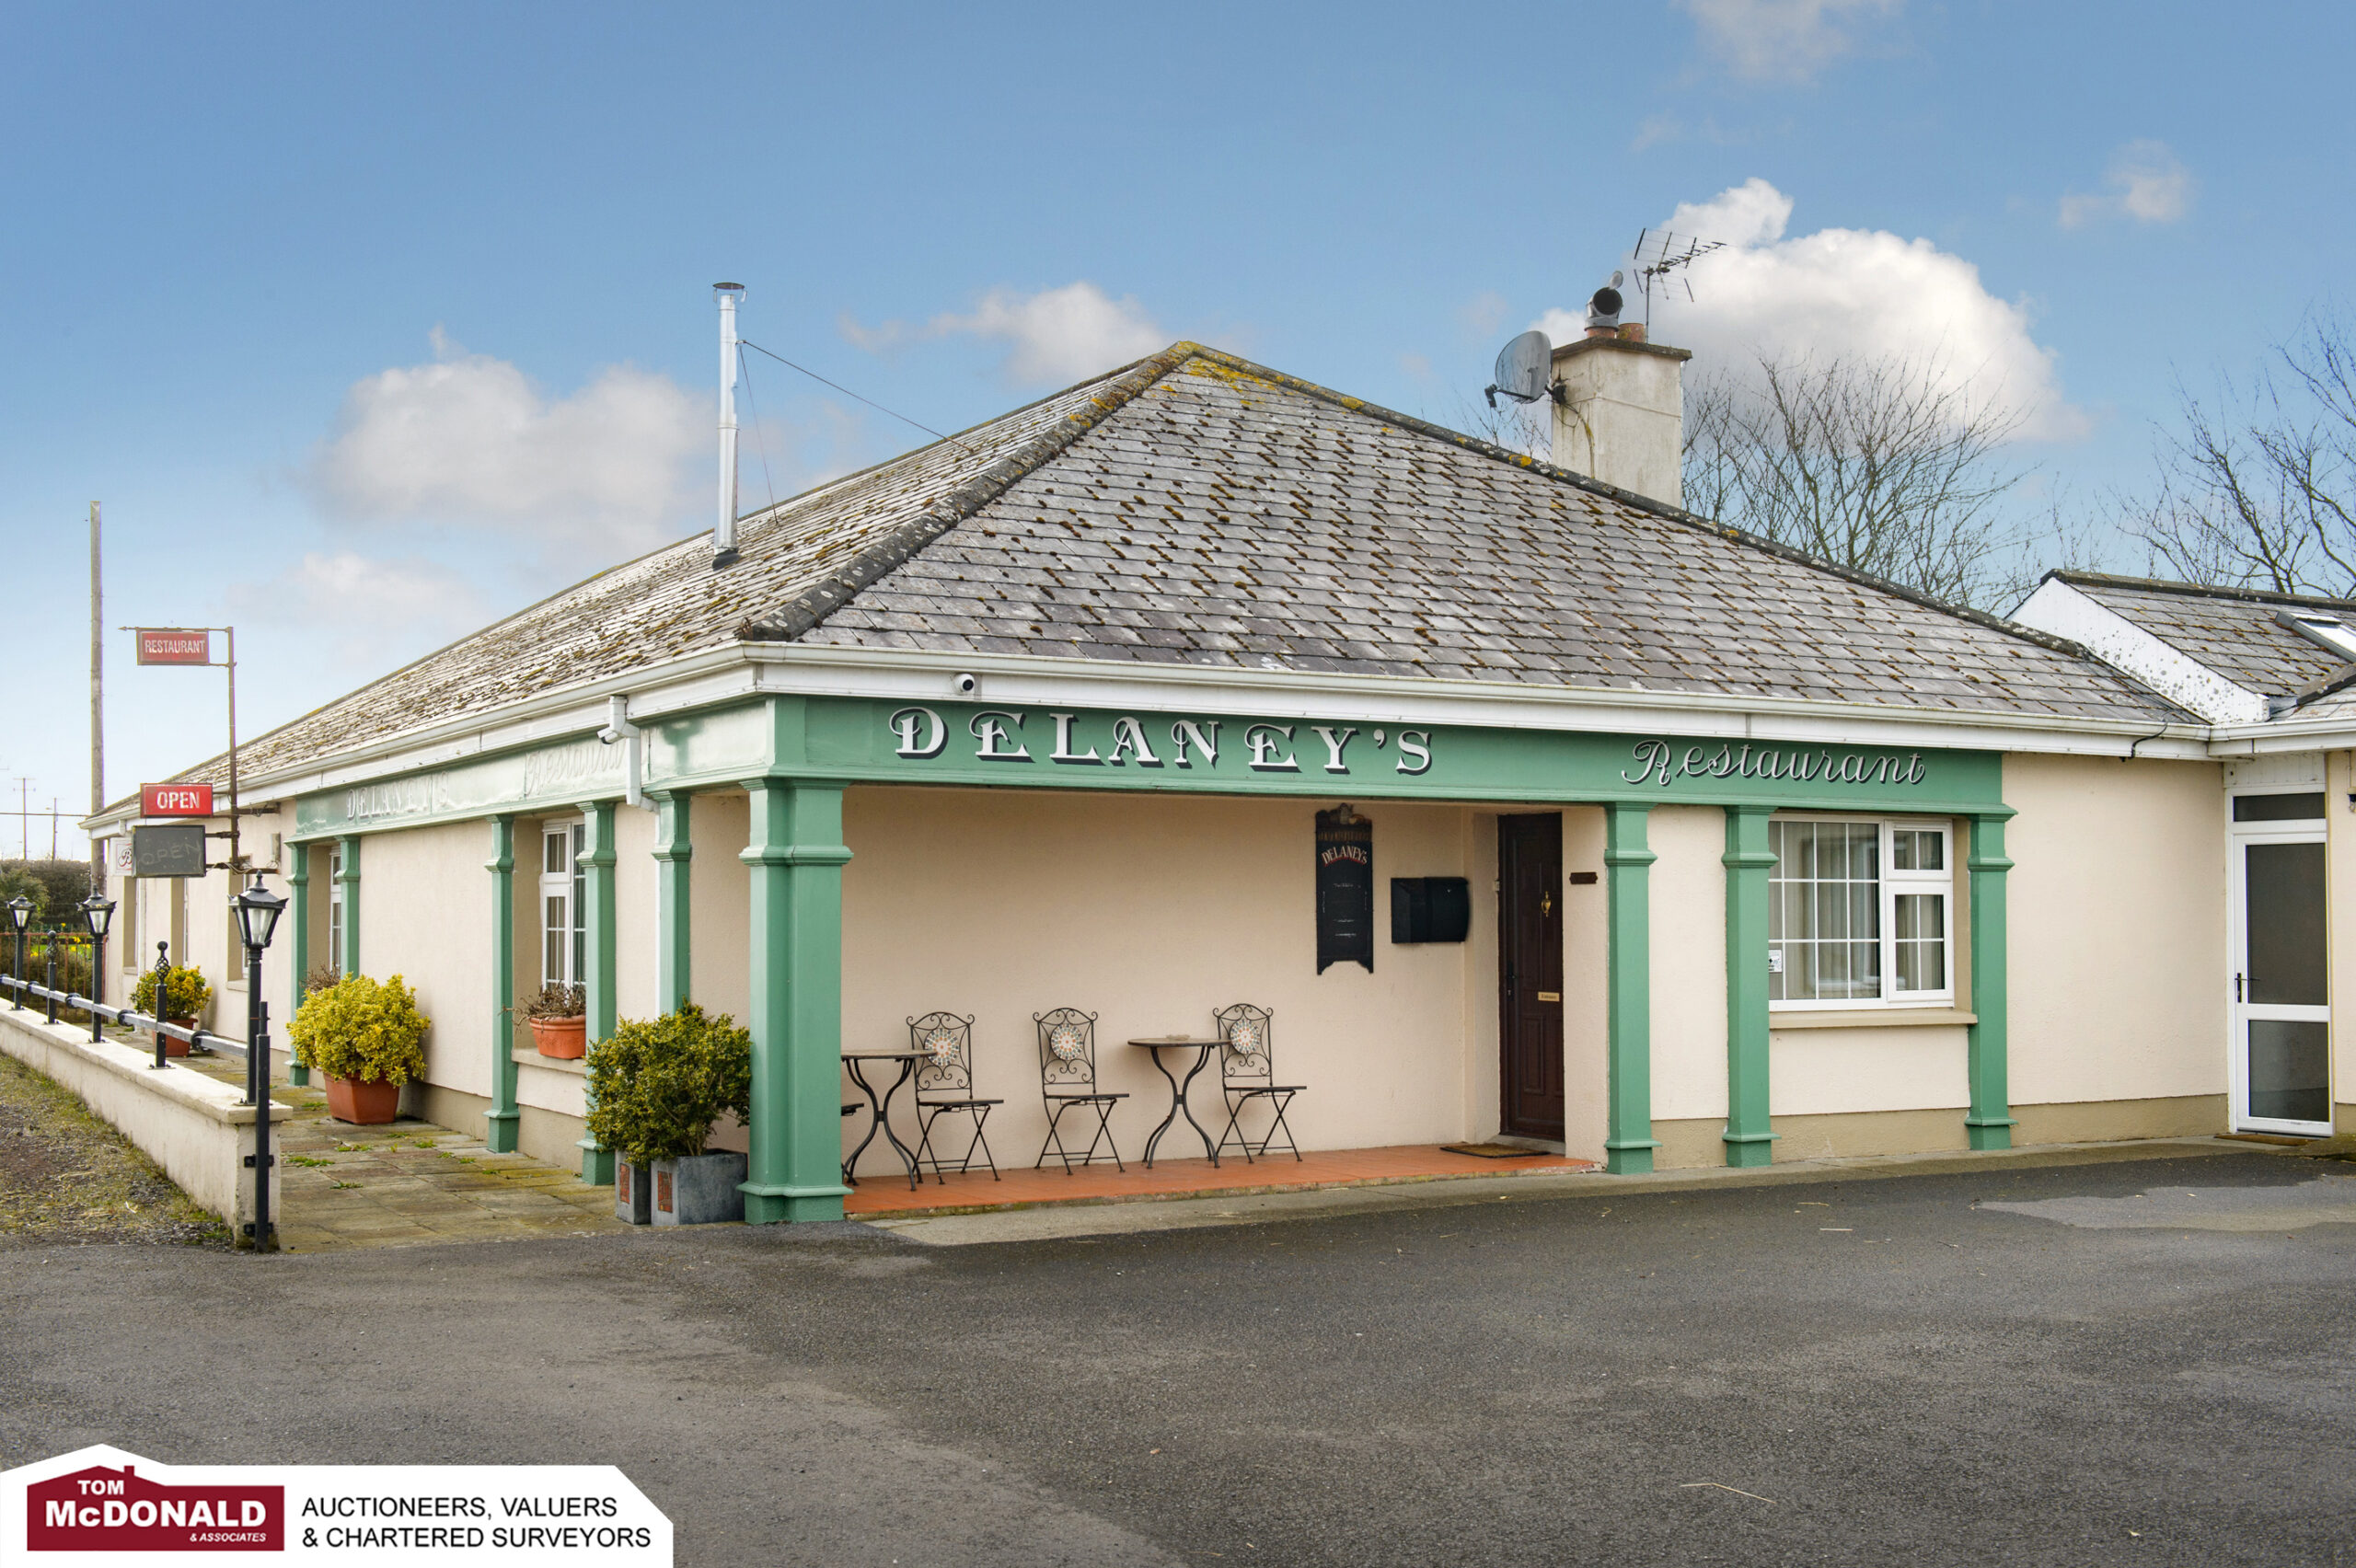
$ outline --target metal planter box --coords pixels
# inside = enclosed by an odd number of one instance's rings
[[[653,1166],[652,1223],[658,1227],[743,1221],[744,1199],[739,1186],[747,1178],[747,1156],[740,1152],[718,1151],[684,1159],[658,1160]]]
[[[635,1166],[624,1159],[618,1159],[616,1164],[616,1217],[632,1226],[652,1224],[652,1200],[654,1184],[651,1166]]]

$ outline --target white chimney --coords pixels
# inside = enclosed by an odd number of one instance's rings
[[[737,556],[736,529],[738,504],[737,420],[733,402],[740,358],[735,317],[737,306],[745,292],[743,284],[722,282],[712,286],[720,313],[721,352],[720,465],[717,521],[713,544],[713,566],[718,569],[733,563]]]
[[[1620,324],[1621,295],[1615,289],[1604,288],[1590,301],[1587,336],[1553,350],[1553,372],[1564,389],[1554,408],[1552,460],[1557,466],[1671,506],[1681,506],[1682,366],[1692,352],[1649,343],[1641,323]]]

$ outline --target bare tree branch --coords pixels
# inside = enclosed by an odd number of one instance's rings
[[[2179,428],[2161,436],[2159,486],[2130,525],[2155,567],[2189,581],[2341,597],[2356,596],[2356,345],[2343,318],[2313,318],[2299,340],[2276,348],[2272,362],[2246,393],[2225,380],[2213,398],[2205,400],[2178,386]]]
[[[1986,605],[2012,584],[2005,561],[2019,541],[2005,522],[2002,502],[2027,472],[2003,460],[2000,450],[2020,426],[2021,414],[1995,400],[1978,404],[1946,380],[1940,365],[1897,359],[1872,361],[1761,359],[1755,378],[1701,378],[1687,394],[1683,480],[1688,509],[1847,567],[1892,580],[1952,602]]]

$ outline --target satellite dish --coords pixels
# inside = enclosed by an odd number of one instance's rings
[[[1484,390],[1491,406],[1495,407],[1495,395],[1501,392],[1518,401],[1528,403],[1542,400],[1550,395],[1553,347],[1544,332],[1533,329],[1512,339],[1500,352],[1495,365],[1495,384]]]

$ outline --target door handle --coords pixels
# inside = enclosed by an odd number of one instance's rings
[[[2237,973],[2235,978],[2235,998],[2236,1004],[2241,1004],[2244,1000],[2244,975]]]

